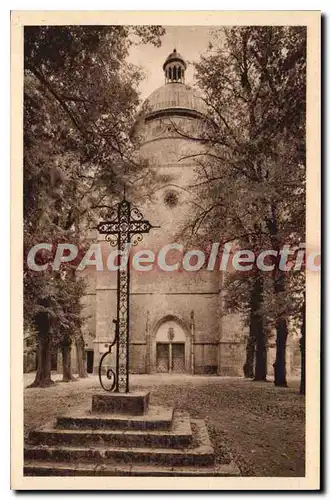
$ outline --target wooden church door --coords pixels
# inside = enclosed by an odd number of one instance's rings
[[[156,371],[162,373],[168,372],[170,367],[169,364],[169,344],[167,343],[157,343],[156,346]]]
[[[157,331],[155,339],[156,345],[156,365],[156,371],[160,373],[165,373],[170,372],[181,373],[185,372],[186,365],[185,363],[185,359],[187,355],[186,335],[182,327],[174,318],[170,320],[166,321],[160,325]]]
[[[183,343],[173,343],[172,346],[172,371],[182,373],[180,372],[185,372],[185,344]]]

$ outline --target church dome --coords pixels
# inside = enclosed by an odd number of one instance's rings
[[[158,114],[163,111],[175,111],[188,112],[188,114],[201,115],[206,115],[207,111],[207,108],[204,102],[193,89],[183,83],[171,82],[155,90],[146,100],[144,105],[147,115],[151,115]]]
[[[155,114],[155,113],[159,114],[160,111],[172,110],[193,112],[193,114],[206,115],[206,106],[203,100],[189,87],[182,83],[171,83],[157,89],[146,99],[144,106],[148,115]]]
[[[187,65],[183,57],[174,49],[172,53],[168,55],[162,67],[165,75],[165,85],[157,89],[146,99],[142,108],[143,113],[148,120],[161,115],[177,114],[201,118],[202,116],[207,114],[207,107],[202,99],[195,90],[185,84],[185,73]]]

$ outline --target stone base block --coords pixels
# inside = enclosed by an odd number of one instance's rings
[[[84,430],[116,430],[120,429],[124,431],[131,430],[147,431],[154,430],[169,430],[172,428],[173,416],[173,409],[159,406],[149,406],[148,412],[143,415],[131,415],[103,413],[92,413],[90,407],[82,409],[71,408],[67,414],[57,417],[56,428],[74,430],[80,429]]]
[[[103,393],[92,395],[92,412],[105,413],[110,413],[132,415],[142,415],[148,411],[149,399],[149,392],[134,392],[130,393],[111,393],[107,394]]]

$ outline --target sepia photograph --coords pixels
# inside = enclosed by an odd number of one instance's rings
[[[159,12],[154,18],[145,13],[114,13],[44,13],[12,12],[12,113],[15,136],[22,146],[12,153],[12,187],[17,205],[12,198],[12,227],[22,243],[12,280],[12,299],[18,302],[12,312],[12,394],[12,449],[12,488],[17,489],[77,488],[74,478],[79,477],[80,489],[304,489],[319,488],[319,347],[320,213],[319,76],[320,12],[262,13],[222,12],[181,17]]]

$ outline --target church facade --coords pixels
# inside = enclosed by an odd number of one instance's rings
[[[133,373],[180,372],[199,374],[242,375],[242,369],[245,359],[245,331],[239,317],[222,316],[222,293],[220,272],[203,269],[195,272],[182,270],[167,272],[156,266],[149,272],[131,271],[130,318],[130,368]],[[196,201],[188,188],[196,178],[196,163],[192,157],[200,145],[178,134],[178,129],[197,130],[206,111],[203,100],[185,83],[186,63],[182,56],[175,51],[168,56],[163,66],[165,84],[153,92],[143,106],[144,111],[137,119],[133,132],[138,135],[141,143],[140,153],[165,181],[139,208],[150,223],[161,227],[145,235],[136,250],[149,249],[156,254],[166,245],[181,241],[177,238],[187,225]],[[116,318],[116,273],[106,272],[93,272],[86,308],[91,318],[87,327],[90,333],[87,348],[87,356],[93,356],[94,372],[97,368],[99,360],[114,333],[111,319]],[[179,260],[181,254],[175,250],[169,251],[169,259]],[[99,240],[105,246],[109,245],[100,235]]]
[[[202,269],[195,272],[182,270],[166,272],[157,267],[150,272],[131,271],[130,318],[130,369],[132,373],[166,373],[179,372],[195,374],[210,374],[242,377],[248,331],[237,314],[224,314],[221,272]],[[196,180],[196,165],[193,155],[198,152],[199,144],[180,134],[178,130],[189,130],[194,135],[207,111],[204,102],[185,82],[186,63],[182,56],[174,50],[163,64],[165,84],[150,95],[143,107],[145,111],[138,117],[134,130],[141,140],[140,153],[165,181],[139,209],[151,223],[161,227],[144,236],[137,250],[149,249],[156,253],[165,245],[178,241],[178,237],[185,228],[196,202],[188,187]],[[112,321],[116,316],[116,273],[102,272],[93,272],[86,306],[90,319],[86,327],[86,341],[88,371],[97,372],[100,357],[105,352],[114,333]],[[275,354],[275,349],[273,343],[269,347],[268,371],[272,375],[272,364]],[[293,352],[288,349],[288,367],[293,366]],[[168,256],[175,262],[179,255],[175,250]],[[107,254],[109,244],[99,237]]]
[[[155,265],[152,270],[147,272],[131,270],[130,316],[130,372],[135,373],[180,373],[243,376],[248,332],[237,314],[225,314],[223,305],[222,276],[220,271],[210,271],[205,268],[192,272],[181,268],[168,272]],[[174,50],[163,64],[165,84],[153,92],[145,102],[144,111],[138,116],[134,129],[141,142],[140,153],[165,181],[138,207],[152,225],[161,226],[145,235],[135,251],[150,250],[157,254],[166,244],[183,243],[179,238],[189,221],[196,201],[189,188],[196,180],[196,164],[193,158],[199,147],[197,143],[178,133],[179,129],[189,130],[193,134],[199,127],[207,111],[204,102],[185,82],[186,63],[182,56]],[[97,373],[100,359],[114,337],[113,321],[116,317],[117,305],[117,285],[116,272],[105,271],[99,272],[89,265],[88,273],[88,287],[84,302],[84,313],[87,317],[84,327],[87,372]],[[268,351],[268,373],[273,374],[272,365],[275,355],[275,345],[271,344]],[[179,261],[180,253],[176,246],[168,253],[169,265]],[[289,374],[296,363],[292,349],[288,349],[287,365]],[[99,234],[98,239],[106,256],[111,250],[103,236]],[[72,352],[72,368],[75,373],[75,348]]]

